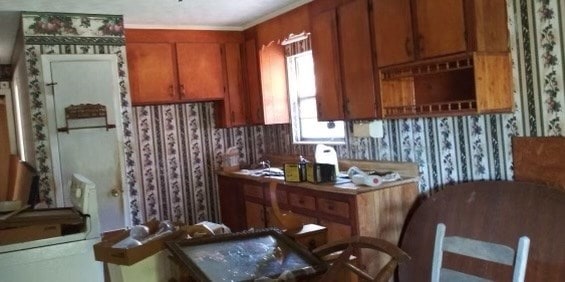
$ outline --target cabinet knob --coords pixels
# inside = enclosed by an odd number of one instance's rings
[[[413,53],[412,46],[411,47],[412,43],[411,44],[412,40],[411,41],[410,37],[407,37],[405,41],[405,50],[406,54],[410,57],[414,54],[411,53]]]
[[[420,34],[419,33],[418,42],[418,49],[420,53],[423,53],[425,49],[424,46],[424,37]]]
[[[170,97],[174,97],[174,89],[173,85],[170,85],[169,88],[169,95]]]
[[[181,84],[180,87],[180,95],[181,97],[185,97],[185,88],[183,84]]]

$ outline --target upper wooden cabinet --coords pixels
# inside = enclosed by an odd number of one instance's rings
[[[290,119],[289,108],[289,101],[287,89],[286,69],[284,47],[279,44],[272,42],[271,44],[262,47],[259,52],[260,56],[260,68],[262,87],[263,109],[264,124],[276,124],[289,123]]]
[[[222,60],[222,46],[218,43],[176,43],[176,48],[178,72],[180,95],[180,100],[185,101],[202,101],[219,100],[224,98],[226,87],[224,79],[224,66]]]
[[[227,89],[225,99],[216,103],[216,127],[230,127],[243,126],[248,124],[247,115],[247,105],[244,93],[245,92],[245,88],[242,71],[243,70],[242,51],[241,44],[237,43],[225,43],[223,47],[223,58],[224,72],[223,76],[226,81]]]
[[[127,41],[126,46],[132,101],[134,105],[142,105],[185,102],[222,101],[228,94],[228,72],[227,68],[231,66],[227,64],[225,58],[227,49],[233,54],[233,46],[226,49],[225,44],[240,44],[243,40],[243,35],[239,32],[201,31],[175,30],[159,30],[127,29],[126,34]],[[235,87],[231,87],[234,96],[243,92]],[[235,62],[236,66],[242,67],[239,63]]]
[[[377,62],[380,67],[412,62],[412,61],[439,57],[466,52],[503,52],[508,51],[508,38],[506,8],[504,0],[377,0],[371,0],[373,7],[374,43],[377,54]]]
[[[421,59],[457,53],[466,51],[465,25],[464,0],[420,0],[416,1],[412,1],[415,13],[416,39],[415,43],[417,44],[418,55]]]
[[[513,109],[512,92],[511,60],[509,52],[506,7],[506,2],[502,0],[428,0],[408,1],[372,0],[374,9],[373,18],[377,63],[379,67],[380,93],[383,118],[394,118],[416,116],[433,116],[464,115],[482,113],[509,112]],[[392,15],[403,15],[402,21]],[[407,31],[411,25],[412,33]]]
[[[368,119],[378,117],[377,98],[371,39],[369,12],[369,2],[365,0],[355,0],[353,1],[331,1],[334,5],[329,5],[330,1],[316,1],[311,4],[312,48],[316,78],[316,98],[318,106],[318,120]]]
[[[308,15],[308,6],[304,5],[260,24],[245,31],[245,41],[246,83],[248,91],[248,120],[250,124],[282,124],[290,122],[289,99],[287,90],[286,59],[283,46],[281,42],[292,34],[297,34],[310,31],[310,24]]]
[[[373,17],[375,40],[375,47],[377,55],[377,61],[379,66],[385,66],[402,63],[410,62],[415,59],[411,12],[410,0],[372,0],[373,8]]]
[[[168,43],[128,43],[126,46],[128,60],[129,78],[132,102],[134,105],[154,103],[166,103],[178,100],[179,90],[177,86],[176,73],[174,62],[174,50],[172,45]]]
[[[248,122],[253,125],[263,124],[264,120],[263,115],[263,102],[261,90],[261,85],[259,69],[258,55],[256,41],[253,37],[245,41],[246,82],[248,94]]]

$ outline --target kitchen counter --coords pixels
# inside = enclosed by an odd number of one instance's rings
[[[329,192],[352,195],[355,195],[368,192],[387,189],[409,183],[417,183],[420,179],[417,177],[400,176],[403,178],[397,181],[385,182],[376,187],[372,187],[361,185],[356,185],[351,182],[346,180],[340,181],[336,183],[332,182],[321,183],[297,182],[286,182],[283,176],[258,176],[243,172],[237,171],[231,172],[217,171],[218,175],[243,179],[251,180],[259,182],[276,182],[280,184],[289,185],[317,191]]]
[[[274,214],[274,200],[282,211],[289,211],[304,224],[312,223],[327,227],[327,242],[345,239],[357,235],[381,238],[398,244],[404,223],[420,194],[418,187],[418,166],[412,163],[392,163],[342,160],[340,164],[340,171],[345,171],[353,165],[365,171],[394,171],[399,173],[401,180],[384,183],[378,187],[358,186],[348,181],[344,183],[330,183],[286,182],[282,176],[261,176],[253,175],[254,171],[217,172],[222,222],[235,231],[242,231],[251,228],[280,227],[280,223]],[[388,259],[384,256],[375,261],[375,267],[383,266]],[[274,195],[269,188],[271,182],[279,183]],[[274,162],[270,159],[275,168],[286,162]]]

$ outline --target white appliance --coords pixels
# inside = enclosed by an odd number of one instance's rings
[[[65,281],[72,282],[79,281],[83,282],[88,281],[97,282],[104,281],[103,264],[94,259],[93,245],[100,241],[100,228],[97,199],[95,184],[83,176],[74,173],[70,182],[71,201],[74,207],[87,216],[84,232],[62,236],[0,246],[0,280],[4,282],[36,282]]]

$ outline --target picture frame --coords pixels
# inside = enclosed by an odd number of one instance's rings
[[[253,281],[259,279],[270,279],[291,280],[300,279],[317,275],[326,271],[327,264],[277,229],[263,229],[252,231],[219,235],[208,237],[165,242],[167,246],[182,267],[185,267],[191,278],[197,281]]]

